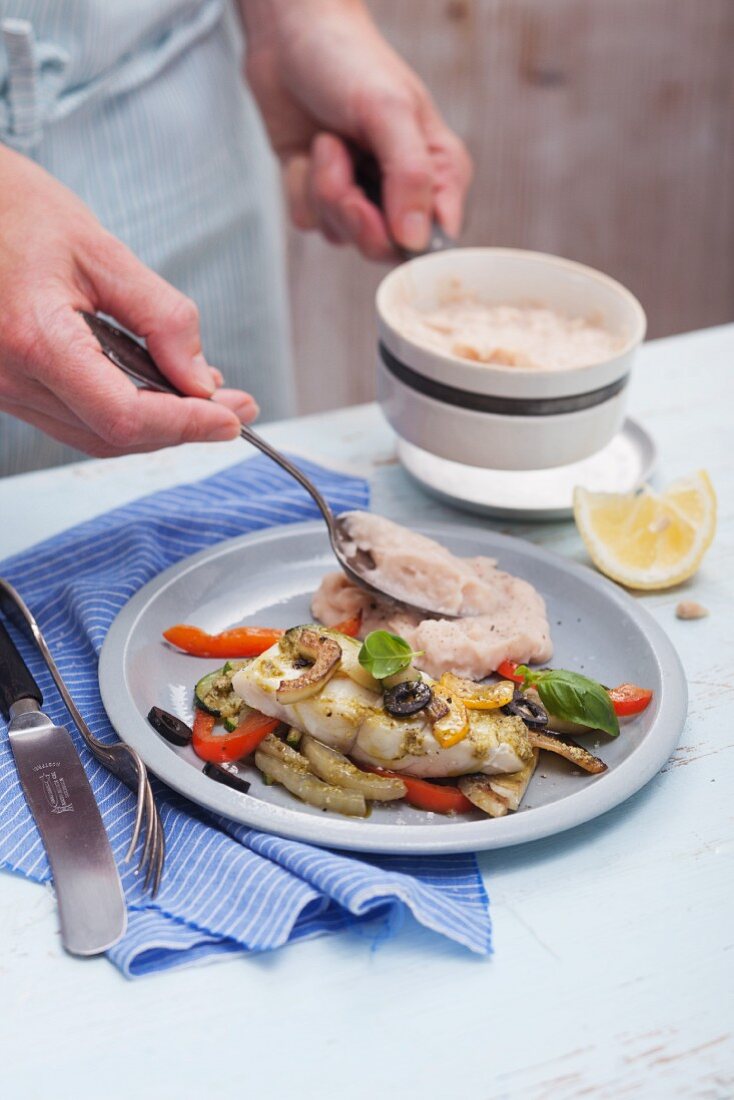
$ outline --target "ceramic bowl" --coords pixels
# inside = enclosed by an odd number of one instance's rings
[[[626,288],[601,272],[569,260],[534,252],[490,247],[454,249],[427,255],[398,266],[381,281],[376,298],[378,326],[378,399],[386,417],[399,436],[433,454],[465,464],[496,469],[541,469],[576,462],[602,449],[620,429],[625,416],[628,382],[636,351],[645,334],[646,318],[640,303]],[[404,312],[407,304],[423,310],[434,308],[458,287],[489,303],[519,305],[536,304],[600,323],[619,338],[619,347],[612,358],[579,367],[551,370],[484,364],[429,348],[405,332]]]

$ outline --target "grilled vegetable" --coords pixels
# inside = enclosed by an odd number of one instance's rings
[[[332,810],[350,816],[367,816],[366,800],[360,793],[325,783],[313,773],[306,758],[274,737],[262,743],[255,755],[255,764],[265,777],[281,784],[293,794],[309,804],[320,809]]]
[[[455,695],[446,693],[438,684],[433,694],[448,707],[448,712],[433,723],[432,731],[436,740],[442,748],[448,748],[457,744],[465,738],[470,728],[468,712],[464,702]]]
[[[316,695],[336,672],[342,658],[342,650],[338,642],[333,638],[308,628],[298,628],[288,632],[287,640],[299,657],[314,662],[302,674],[294,679],[282,679],[276,693],[276,698],[279,703],[286,705],[293,705]]]
[[[500,817],[506,815],[509,808],[507,800],[493,791],[489,776],[478,774],[462,777],[458,782],[459,791],[472,803],[491,817]]]
[[[406,800],[415,807],[426,811],[446,814],[467,812],[473,809],[472,803],[454,785],[432,783],[425,780],[383,769],[365,765],[367,771],[372,771],[379,775],[402,779],[406,788]]]
[[[401,681],[384,693],[383,704],[386,711],[395,717],[409,716],[417,713],[429,705],[433,696],[431,687],[426,683],[420,680]]]
[[[504,679],[509,679],[516,683],[523,684],[525,680],[524,672],[517,672],[519,668],[526,668],[517,662],[508,659],[504,661],[497,667],[496,672]]]
[[[515,689],[514,684],[508,680],[490,684],[480,684],[457,676],[450,672],[442,674],[439,683],[446,693],[456,695],[468,709],[479,710],[486,710],[497,709],[504,706],[512,700]]]
[[[178,624],[163,632],[163,637],[173,645],[187,653],[196,656],[218,658],[253,657],[262,653],[277,641],[284,634],[283,630],[271,628],[247,627],[236,628],[213,635],[191,625]]]
[[[509,811],[517,811],[537,765],[539,751],[536,747],[533,751],[533,757],[521,770],[513,774],[492,776],[478,775],[468,776],[460,779],[458,785],[463,794],[474,804],[493,817],[503,816]]]
[[[268,734],[272,732],[280,724],[278,719],[268,717],[254,710],[250,711],[234,731],[221,734],[214,732],[215,716],[202,710],[197,710],[194,723],[192,745],[195,752],[201,759],[214,763],[238,760],[252,752]]]
[[[191,741],[193,734],[192,729],[178,717],[158,707],[152,707],[147,717],[152,727],[163,737],[172,744],[181,747],[188,745]]]
[[[281,629],[250,626],[238,627],[212,635],[197,627],[186,624],[177,624],[163,632],[163,637],[171,644],[191,655],[202,657],[238,658],[243,657],[250,658],[262,654],[283,636],[285,631]],[[340,633],[354,637],[358,633],[361,623],[361,613],[335,625],[332,629]]]
[[[505,775],[489,776],[491,789],[497,796],[502,798],[507,802],[509,810],[516,811],[519,806],[537,766],[539,750],[535,747],[532,759],[518,772]]]
[[[346,756],[324,745],[308,735],[302,735],[301,748],[313,771],[323,780],[331,784],[359,792],[366,798],[384,801],[402,798],[406,793],[406,787],[402,779],[379,776],[362,771],[349,761]]]
[[[247,661],[228,662],[221,668],[207,674],[198,681],[195,687],[195,699],[196,705],[216,716],[226,719],[233,720],[236,726],[244,701],[232,690],[232,676],[247,663]]]
[[[543,749],[561,756],[591,774],[599,774],[607,770],[607,765],[600,759],[594,756],[576,742],[570,738],[549,733],[530,730],[529,735],[531,742],[536,748]]]

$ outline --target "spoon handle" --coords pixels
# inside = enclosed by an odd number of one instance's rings
[[[348,146],[354,169],[355,181],[369,200],[384,213],[382,172],[378,163],[373,155],[353,142],[349,142]],[[429,239],[425,247],[417,251],[410,250],[392,239],[391,244],[401,259],[405,261],[433,252],[457,247],[456,240],[449,236],[435,217],[432,220]]]
[[[82,316],[97,339],[105,356],[133,380],[150,389],[179,396],[187,396],[162,374],[145,347],[132,337],[99,316],[83,311]],[[331,509],[320,492],[305,474],[279,451],[267,442],[249,426],[241,425],[240,430],[241,437],[265,454],[295,479],[311,496],[320,510],[327,524],[332,541],[336,536],[336,521]]]

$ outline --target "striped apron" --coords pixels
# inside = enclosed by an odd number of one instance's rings
[[[0,140],[42,165],[86,202],[106,228],[127,244],[140,259],[197,302],[201,315],[203,347],[209,361],[223,371],[227,384],[253,392],[266,419],[291,414],[293,397],[280,194],[277,171],[253,100],[241,78],[241,40],[235,13],[220,0],[0,0]],[[0,476],[77,460],[83,456],[18,420],[0,413]]]

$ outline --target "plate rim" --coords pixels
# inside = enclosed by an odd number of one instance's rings
[[[158,594],[204,562],[209,563],[244,546],[320,533],[328,551],[327,535],[319,519],[269,528],[224,540],[176,562],[141,587],[118,612],[103,642],[99,662],[99,684],[103,705],[116,734],[139,753],[149,770],[163,782],[198,805],[253,828],[317,846],[376,853],[449,854],[502,848],[559,834],[603,815],[636,793],[658,773],[678,743],[687,715],[688,685],[679,655],[666,633],[649,612],[624,591],[587,566],[525,540],[491,530],[483,531],[468,523],[414,524],[416,530],[436,539],[453,534],[493,542],[493,553],[516,550],[531,558],[549,561],[554,567],[600,590],[640,627],[656,663],[664,688],[655,720],[646,737],[623,762],[577,792],[546,805],[501,818],[478,821],[457,821],[447,825],[374,824],[366,830],[360,821],[328,815],[317,817],[292,808],[278,806],[214,783],[157,737],[144,716],[137,710],[127,686],[127,655],[137,622]]]

